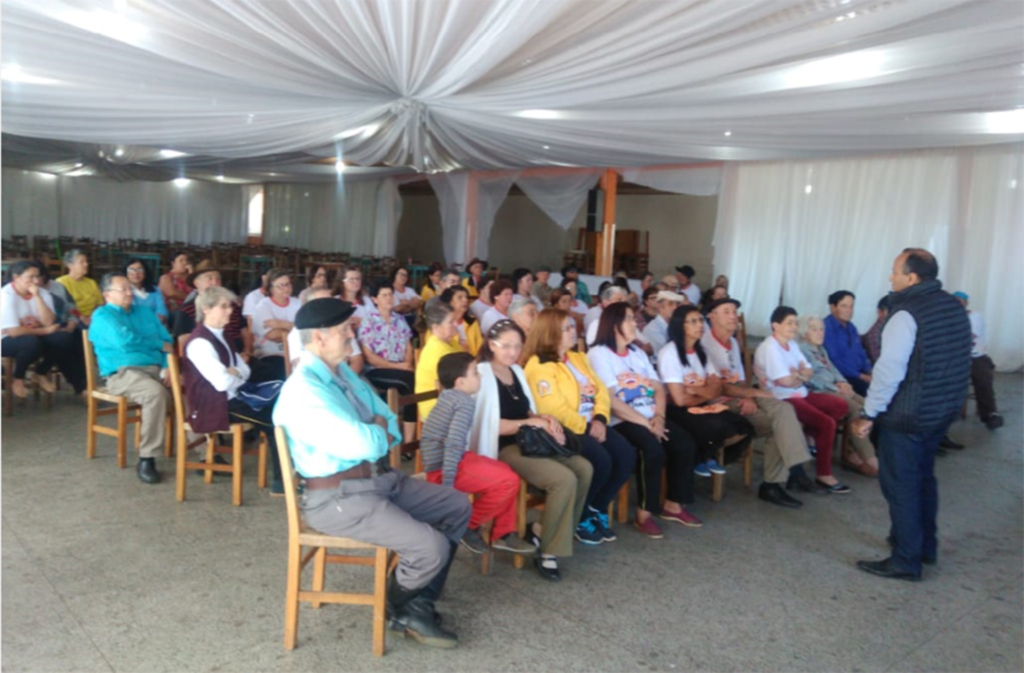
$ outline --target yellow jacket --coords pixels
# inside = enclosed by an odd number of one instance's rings
[[[573,373],[564,362],[550,362],[541,364],[537,356],[532,356],[525,366],[525,373],[533,394],[539,414],[549,414],[553,416],[568,429],[577,434],[583,434],[586,430],[587,423],[579,411],[581,393],[579,384]],[[606,422],[610,417],[610,396],[608,390],[590,366],[586,355],[571,350],[566,356],[574,367],[589,379],[594,389],[594,417],[603,416]]]
[[[424,303],[434,297],[438,294],[432,286],[430,282],[427,282],[421,290],[420,296]]]
[[[466,277],[462,279],[461,284],[466,289],[471,300],[477,299],[479,295],[478,289],[473,285],[471,281],[471,277]]]
[[[483,344],[483,336],[479,324],[479,320],[470,325],[466,324],[467,344],[467,348],[463,349],[460,342],[458,333],[448,342],[452,347],[458,350],[464,350],[475,357],[478,353]],[[427,331],[426,338],[427,342],[433,338],[433,334]]]
[[[431,392],[438,389],[438,382],[437,373],[439,361],[443,356],[452,353],[463,352],[457,341],[454,346],[437,338],[428,338],[419,356],[415,372],[415,393]],[[436,399],[418,403],[418,421],[425,421],[429,413],[436,404]]]

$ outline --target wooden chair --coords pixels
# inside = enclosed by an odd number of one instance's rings
[[[15,362],[14,358],[6,357],[2,359],[3,409],[2,414],[9,417],[13,412],[14,401],[13,386]],[[37,401],[42,397],[44,409],[49,410],[52,404],[53,394],[41,389],[31,378],[27,378],[25,382],[26,387],[33,390],[34,397]],[[53,371],[44,375],[59,384],[59,378]]]
[[[744,485],[749,492],[752,481],[753,457],[753,442],[752,440],[738,462],[743,465]],[[716,503],[721,501],[724,493],[725,475],[719,474],[712,474],[712,501]],[[716,459],[719,464],[725,466],[725,446],[723,445],[717,449],[717,454]]]
[[[83,330],[83,336],[87,385],[87,459],[95,458],[97,433],[114,437],[117,441],[117,459],[119,468],[125,468],[127,463],[127,426],[135,423],[135,444],[137,449],[141,440],[141,405],[134,403],[130,403],[127,397],[112,394],[97,386],[98,372],[93,347],[88,337],[88,330]],[[107,415],[117,415],[117,428],[109,428],[97,422],[99,418]],[[116,408],[99,409],[100,401],[115,404]]]
[[[520,478],[520,490],[516,504],[516,514],[517,532],[521,539],[526,539],[527,519],[528,510],[532,509],[543,512],[545,505],[545,498],[544,494],[531,488],[525,479]],[[516,569],[522,569],[526,563],[527,554],[513,554],[513,564]]]
[[[177,449],[176,498],[180,503],[186,499],[186,479],[190,470],[200,469],[204,471],[204,482],[208,484],[212,482],[214,472],[230,473],[232,477],[232,504],[239,507],[242,503],[242,456],[258,453],[258,485],[261,489],[267,486],[267,459],[268,443],[265,435],[261,432],[259,445],[256,450],[244,451],[244,433],[254,427],[249,423],[231,423],[227,433],[207,433],[205,437],[189,442],[186,434],[192,430],[186,421],[185,402],[182,390],[182,380],[178,356],[168,355],[168,363],[174,407]],[[189,451],[204,441],[207,445],[206,461],[202,462],[188,460]],[[233,456],[230,465],[219,464],[213,461],[216,453],[229,453]],[[230,445],[219,445],[217,438],[220,434],[230,434],[232,441]]]
[[[296,646],[300,602],[309,602],[315,610],[325,603],[373,606],[373,656],[382,656],[385,650],[386,582],[389,564],[395,554],[384,547],[361,542],[348,538],[325,535],[308,527],[302,519],[298,504],[295,473],[283,427],[275,428],[280,462],[283,475],[289,533],[288,540],[288,568],[287,572],[284,645],[288,651]],[[325,570],[327,563],[372,566],[375,572],[373,593],[344,593],[324,591]],[[312,590],[301,590],[301,572],[310,560],[314,561]],[[347,554],[328,554],[327,549],[362,550],[373,551],[373,556]],[[303,547],[310,548],[304,555]]]

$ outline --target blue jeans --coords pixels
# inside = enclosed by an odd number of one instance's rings
[[[937,558],[936,523],[938,504],[937,480],[933,474],[937,446],[945,434],[944,430],[927,433],[903,433],[879,427],[878,436],[879,479],[883,494],[889,505],[893,542],[892,563],[901,570],[920,574],[922,557]]]
[[[586,504],[601,512],[606,512],[609,504],[623,485],[631,478],[636,462],[636,451],[630,443],[612,428],[607,428],[606,441],[602,444],[589,435],[581,435],[581,455],[593,465],[593,476],[587,498]],[[588,516],[585,508],[583,516]]]

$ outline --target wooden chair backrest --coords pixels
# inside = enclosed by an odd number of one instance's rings
[[[426,401],[435,400],[439,397],[439,390],[434,390],[402,396],[399,396],[398,391],[392,388],[387,390],[387,403],[389,408],[397,417],[401,418],[401,409],[408,405]],[[422,428],[422,419],[417,424],[416,435],[414,441],[406,443],[400,443],[391,449],[391,455],[390,459],[391,465],[395,470],[400,468],[401,455],[406,450],[418,452],[420,436]]]
[[[177,352],[178,356],[184,358],[185,354],[185,349],[191,334],[183,334],[178,336],[176,344],[177,346]]]
[[[87,391],[90,393],[98,389],[97,382],[99,377],[95,354],[92,343],[89,339],[89,331],[85,328],[82,333],[87,385]]]
[[[301,524],[297,499],[297,477],[292,459],[290,454],[286,432],[282,426],[275,426],[275,433],[285,495],[290,545],[298,545],[301,528]]]
[[[174,354],[168,354],[167,359],[167,364],[169,375],[171,391],[174,403],[175,421],[175,428],[180,432],[184,432],[185,414],[185,402],[182,390],[182,378],[180,366],[179,357]]]

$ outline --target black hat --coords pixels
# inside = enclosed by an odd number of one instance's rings
[[[575,273],[579,274],[580,272],[579,268],[574,265],[568,265],[562,269],[562,274],[563,276],[569,273]]]
[[[351,303],[333,298],[320,298],[309,301],[299,309],[296,315],[294,324],[297,329],[316,329],[333,327],[342,323],[348,319],[355,313],[356,309]]]
[[[693,267],[689,265],[685,265],[683,266],[675,267],[676,272],[680,273],[688,278],[692,278],[695,274],[695,271]]]
[[[482,271],[486,272],[489,267],[488,261],[478,258],[474,258],[464,267],[468,271],[475,264],[482,264]]]
[[[704,308],[704,313],[706,316],[720,306],[729,303],[734,304],[738,310],[741,306],[740,301],[729,297],[725,297],[711,302],[706,306]]]

